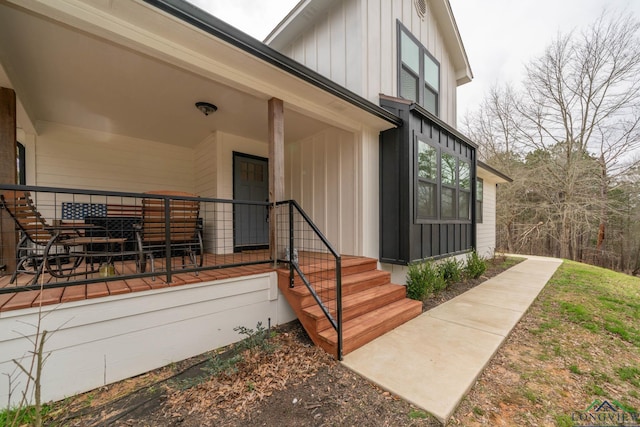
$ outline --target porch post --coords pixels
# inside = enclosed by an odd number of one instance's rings
[[[278,259],[277,248],[277,220],[275,217],[275,203],[284,199],[284,118],[283,101],[276,98],[271,98],[268,102],[268,121],[269,143],[269,160],[268,164],[269,174],[269,201],[272,205],[269,226],[269,238],[271,255],[275,265]]]
[[[8,88],[0,87],[0,183],[5,184],[17,184],[17,179],[16,110],[16,98],[14,90]],[[6,264],[6,271],[10,273],[15,270],[16,248],[16,238],[15,227],[13,221],[7,212],[3,210],[0,213],[0,266]]]

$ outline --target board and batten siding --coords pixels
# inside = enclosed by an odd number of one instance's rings
[[[496,181],[492,180],[489,174],[484,174],[482,168],[478,168],[478,177],[483,179],[483,222],[476,225],[476,249],[479,255],[488,258],[493,257],[496,244],[496,193],[497,195]]]
[[[358,148],[353,134],[335,129],[329,129],[303,140],[285,144],[285,197],[298,201],[303,208],[322,232],[341,254],[359,254],[359,222],[358,218],[359,176]]]
[[[348,0],[335,3],[293,41],[281,49],[283,53],[363,97],[377,104],[380,93],[398,97],[398,80],[397,24],[398,20],[421,42],[440,64],[440,118],[452,126],[456,127],[456,90],[457,86],[454,67],[445,46],[443,38],[433,15],[428,9],[424,19],[418,16],[412,0]]]

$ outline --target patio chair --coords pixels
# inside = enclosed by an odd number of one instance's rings
[[[158,254],[165,257],[167,263],[171,262],[172,256],[177,254],[182,257],[182,268],[189,266],[194,268],[203,265],[203,247],[202,228],[199,216],[200,202],[196,200],[176,199],[170,199],[168,215],[165,211],[165,198],[144,198],[142,202],[142,222],[135,225],[139,253],[138,258],[138,270],[144,273],[146,269],[146,260],[150,262],[151,272],[155,272],[154,256]],[[182,192],[168,191],[152,191],[145,194],[154,195],[185,197],[199,197],[194,194]],[[167,219],[169,223],[169,253],[167,253],[167,234],[166,223]],[[189,258],[190,264],[185,264],[185,256]]]
[[[20,232],[20,238],[16,248],[16,268],[9,283],[14,283],[19,273],[35,275],[31,284],[36,284],[40,275],[45,271],[55,278],[67,278],[82,274],[86,275],[98,271],[93,269],[77,273],[76,270],[89,255],[94,256],[98,255],[107,257],[111,255],[110,251],[104,250],[97,254],[93,251],[89,251],[90,245],[99,244],[106,248],[111,248],[115,244],[122,244],[125,239],[105,237],[89,237],[83,236],[83,230],[90,226],[78,224],[50,226],[36,208],[28,191],[5,191],[0,194],[0,208],[5,209],[15,221],[16,231]],[[77,247],[82,247],[80,251],[72,251]]]

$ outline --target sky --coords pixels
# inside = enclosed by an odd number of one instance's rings
[[[606,8],[612,12],[623,11],[634,14],[640,20],[640,0],[449,0],[474,74],[474,80],[458,88],[458,114],[459,120],[469,111],[476,110],[491,87],[506,82],[517,86],[523,79],[526,64],[544,52],[545,47],[560,34],[565,34],[573,30],[580,31],[596,20]],[[299,0],[188,0],[199,7],[258,39],[263,40]]]

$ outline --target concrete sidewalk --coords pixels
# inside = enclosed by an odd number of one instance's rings
[[[491,358],[563,261],[552,258],[527,256],[527,260],[492,278],[470,290],[428,311],[349,354],[344,357],[344,364],[362,376],[432,414],[445,424]]]

